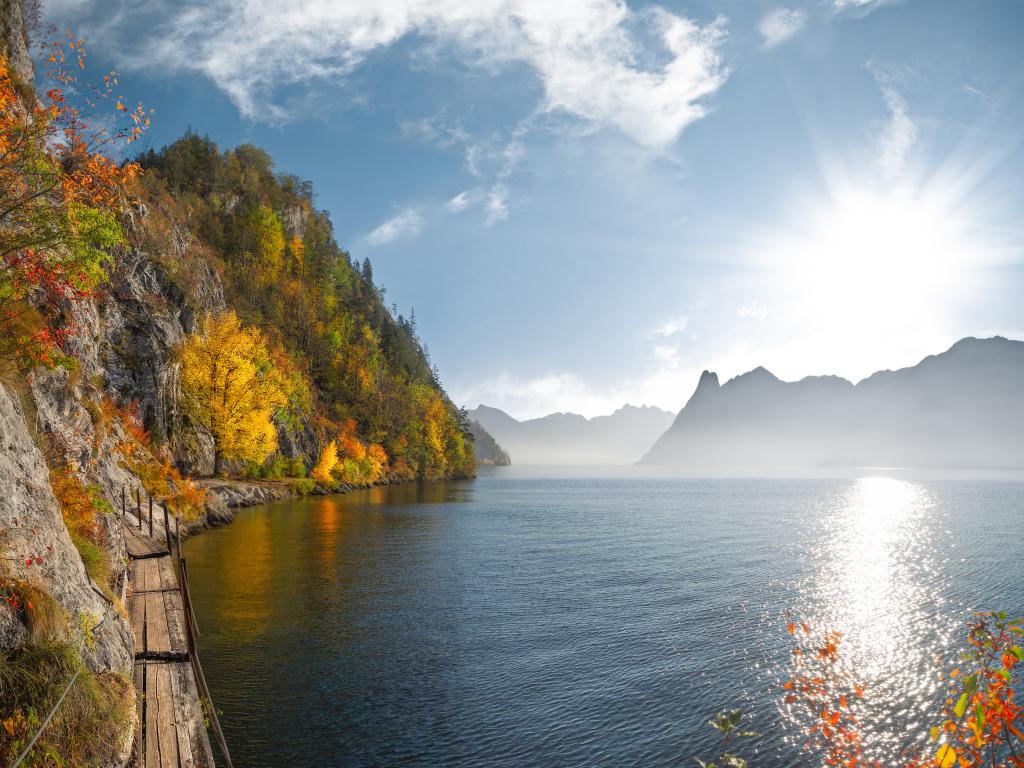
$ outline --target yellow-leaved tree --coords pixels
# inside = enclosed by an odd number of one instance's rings
[[[214,443],[214,474],[220,476],[224,459],[261,462],[277,448],[276,430],[272,421],[273,414],[287,403],[279,376],[267,347],[263,334],[256,328],[244,327],[234,312],[225,312],[219,316],[207,315],[197,332],[186,339],[181,352],[181,394],[186,412],[211,435]]]
[[[326,444],[320,457],[316,465],[310,474],[311,478],[319,483],[326,484],[330,482],[332,478],[331,474],[338,463],[336,441],[332,440]]]

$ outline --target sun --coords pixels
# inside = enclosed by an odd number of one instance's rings
[[[859,182],[844,180],[827,185],[827,193],[805,198],[794,206],[784,226],[760,241],[757,253],[775,319],[783,324],[790,337],[799,341],[801,359],[813,358],[822,372],[832,371],[856,378],[877,368],[868,366],[868,359],[912,362],[919,350],[942,345],[962,331],[955,326],[960,303],[980,294],[982,273],[996,258],[963,195],[946,184],[886,186],[873,181]],[[864,351],[864,366],[857,358],[857,350]]]
[[[825,204],[810,212],[807,231],[792,245],[793,268],[800,272],[810,300],[832,313],[859,309],[862,316],[869,302],[871,313],[888,322],[909,323],[916,318],[929,317],[950,298],[949,294],[975,264],[974,251],[954,211],[947,210],[941,201],[906,189],[881,192],[866,186],[844,189]]]

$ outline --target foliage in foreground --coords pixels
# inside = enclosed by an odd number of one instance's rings
[[[135,701],[135,689],[126,677],[113,673],[94,673],[83,663],[82,652],[95,644],[94,631],[102,619],[85,611],[71,618],[33,574],[51,553],[47,550],[14,553],[6,550],[6,531],[0,528],[0,596],[29,631],[26,643],[0,652],[0,765],[10,765],[38,732],[40,737],[21,765],[42,768],[109,766],[115,764],[132,720]],[[65,514],[81,515],[81,519],[70,518],[68,525],[80,528],[87,526],[92,505],[87,488],[71,483],[73,498],[81,507],[68,510]],[[73,678],[74,682],[50,723],[40,732],[41,726]]]
[[[31,84],[18,82],[7,61],[0,57],[0,361],[8,371],[58,362],[62,344],[76,330],[66,317],[66,304],[92,297],[106,277],[111,249],[125,241],[118,215],[126,209],[126,189],[139,172],[137,164],[119,164],[106,156],[118,143],[135,141],[150,121],[140,107],[130,111],[119,97],[113,115],[96,115],[91,128],[82,108],[93,108],[104,99],[112,99],[117,80],[112,74],[105,77],[102,86],[90,88],[78,81],[77,70],[84,68],[85,48],[69,34],[68,39],[54,44],[49,55],[44,84],[37,94]],[[69,100],[69,94],[83,95],[81,106]]]
[[[53,719],[44,731],[22,765],[32,767],[75,766],[84,768],[113,764],[132,717],[134,689],[125,677],[112,673],[96,674],[85,668],[75,646],[67,641],[43,640],[0,654],[0,763],[8,765],[17,757],[37,731],[77,669],[81,671]]]
[[[696,757],[696,762],[703,768],[747,768],[748,764],[746,759],[732,752],[734,741],[741,739],[755,738],[761,735],[758,732],[740,729],[743,718],[743,712],[737,708],[726,712],[721,712],[707,722],[722,734],[718,757],[708,762]]]
[[[968,625],[967,648],[961,655],[959,665],[948,672],[945,703],[929,733],[928,744],[913,744],[897,768],[1024,768],[1024,710],[1015,698],[1022,685],[1024,619],[1010,620],[1005,613],[979,612]],[[796,641],[793,651],[794,673],[783,685],[785,703],[800,724],[806,749],[821,765],[848,768],[883,768],[880,762],[865,758],[859,712],[864,690],[840,664],[841,634],[831,629],[819,634],[804,623],[789,623],[787,629]],[[738,709],[710,721],[726,738],[718,764],[696,760],[703,766],[746,766],[746,760],[726,752],[730,735],[755,735],[736,731],[741,715]]]

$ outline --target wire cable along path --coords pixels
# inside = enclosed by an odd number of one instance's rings
[[[138,768],[211,768],[215,765],[206,726],[207,721],[216,738],[223,766],[233,768],[230,757],[199,661],[197,649],[198,632],[189,595],[186,563],[180,553],[180,520],[169,515],[165,504],[156,516],[150,498],[148,520],[143,511],[140,492],[135,493],[135,509],[130,511],[123,491],[121,510],[126,544],[130,560],[127,605],[136,646],[134,677],[139,696],[138,709],[140,732],[136,741],[135,764]]]

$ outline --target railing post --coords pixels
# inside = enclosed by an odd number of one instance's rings
[[[162,502],[164,521],[166,543],[169,551],[171,548],[171,541],[169,527],[169,516],[166,501]]]
[[[183,583],[187,598],[187,606],[190,616],[190,625],[195,634],[195,638],[201,634],[191,601],[189,582],[187,571],[187,567],[185,559],[181,559],[180,564],[180,583]]]
[[[148,498],[149,519],[150,529],[150,534],[152,537],[152,531],[153,509],[153,499],[151,495]]]
[[[183,606],[183,613],[187,638],[187,648],[190,658],[194,653],[194,649],[193,630],[190,613],[191,609],[187,584],[184,571],[185,565],[185,561],[181,558],[179,553],[178,562],[178,576]]]

